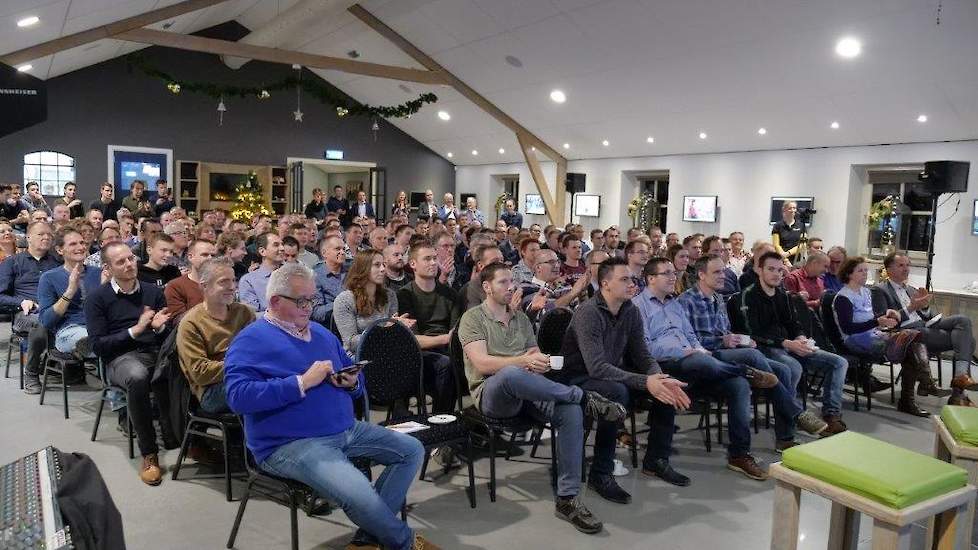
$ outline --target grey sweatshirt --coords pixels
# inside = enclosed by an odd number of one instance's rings
[[[631,301],[626,301],[621,307],[616,317],[612,315],[602,295],[599,291],[576,309],[562,346],[564,358],[564,374],[569,380],[584,374],[594,379],[620,382],[631,388],[639,390],[645,389],[647,376],[660,373],[661,369],[644,344],[644,330],[639,312]]]

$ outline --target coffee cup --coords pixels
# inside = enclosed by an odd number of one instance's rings
[[[550,368],[558,371],[563,368],[564,358],[563,356],[550,356],[549,360]]]

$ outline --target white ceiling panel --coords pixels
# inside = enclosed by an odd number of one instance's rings
[[[939,0],[363,0],[364,7],[570,159],[978,138],[978,1],[943,0],[941,22],[936,21]],[[315,72],[361,102],[395,105],[430,90],[441,98],[410,119],[391,122],[438,153],[453,152],[453,163],[467,164],[523,161],[512,132],[452,89],[319,70]],[[0,52],[8,52],[169,4],[180,0],[7,0],[0,5]],[[290,34],[281,47],[340,57],[355,49],[362,61],[412,67],[421,67],[393,45],[347,13],[309,21]],[[234,0],[171,20],[170,32],[192,32],[232,19],[256,31],[298,0]],[[139,48],[132,44],[108,40],[35,61],[31,73],[43,77],[66,73]],[[834,53],[835,42],[845,35],[862,40],[861,56],[846,61]],[[16,29],[17,19],[38,14],[42,23],[29,29]],[[567,102],[559,106],[548,98],[555,87],[567,93]],[[436,117],[440,109],[452,114],[448,123]],[[915,120],[922,112],[930,118],[924,125]]]

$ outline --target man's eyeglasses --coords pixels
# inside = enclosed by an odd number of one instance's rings
[[[316,304],[316,300],[308,298],[301,297],[297,298],[285,295],[278,295],[282,298],[284,298],[294,303],[298,308],[303,309],[312,309]]]
[[[674,270],[668,270],[670,271],[666,271],[652,274],[652,276],[664,276],[668,278],[676,277],[678,273]]]

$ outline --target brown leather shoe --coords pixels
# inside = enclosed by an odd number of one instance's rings
[[[951,384],[952,388],[962,390],[978,391],[978,381],[975,381],[969,374],[965,373],[956,376],[952,379]]]
[[[148,485],[152,486],[156,486],[160,484],[162,480],[162,472],[159,463],[158,456],[156,453],[143,456],[139,476],[142,481]]]
[[[741,457],[728,459],[727,468],[733,471],[739,472],[749,478],[756,480],[763,481],[768,479],[768,475],[765,469],[760,468],[753,456],[748,455]]]
[[[842,420],[840,416],[823,416],[823,420],[829,425],[820,434],[821,437],[827,437],[847,431],[847,426]]]
[[[779,383],[778,378],[773,373],[760,370],[750,367],[746,367],[745,377],[752,388],[767,389],[772,388]]]
[[[200,464],[214,466],[223,464],[224,461],[223,452],[210,447],[201,445],[201,446],[190,446],[187,453],[187,458],[194,460]]]
[[[951,390],[942,388],[936,385],[936,381],[931,377],[926,375],[918,379],[920,380],[916,391],[917,395],[922,396],[948,397],[952,392]]]
[[[775,450],[778,454],[782,454],[785,451],[793,447],[800,445],[799,441],[791,440],[787,440],[783,441],[779,440],[780,441],[776,441]]]
[[[973,407],[978,407],[975,403],[970,400],[967,396],[962,394],[962,395],[950,397],[948,401],[948,405],[956,406]]]

